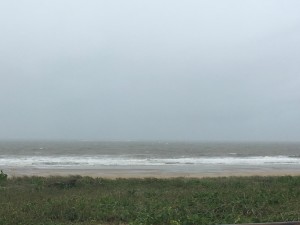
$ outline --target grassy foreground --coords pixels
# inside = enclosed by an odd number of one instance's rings
[[[29,177],[2,179],[0,183],[0,225],[47,224],[47,225],[72,224],[209,224],[288,221],[300,220],[300,177],[285,176],[281,177],[240,177],[218,178],[188,179],[189,178],[161,179],[150,178],[142,179],[118,179],[114,180],[75,176],[77,177]]]

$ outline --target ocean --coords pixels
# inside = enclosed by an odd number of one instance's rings
[[[278,143],[250,142],[164,142],[137,142],[133,141],[121,142],[117,141],[109,142],[83,141],[0,141],[0,169],[58,169],[106,169],[113,168],[128,169],[132,168],[147,169],[159,169],[168,171],[200,173],[211,173],[223,171],[246,171],[257,170],[255,171],[290,170],[300,173],[300,143],[282,142]]]

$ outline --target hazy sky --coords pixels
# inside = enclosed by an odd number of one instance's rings
[[[100,140],[197,140],[201,141],[228,140],[249,140],[300,141],[300,0],[294,0],[186,0],[146,0],[108,0],[44,0],[10,0],[0,2],[0,139],[77,139]]]

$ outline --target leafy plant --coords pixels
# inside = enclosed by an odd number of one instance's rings
[[[0,183],[2,183],[2,182],[7,180],[8,175],[6,174],[1,170],[0,175]]]

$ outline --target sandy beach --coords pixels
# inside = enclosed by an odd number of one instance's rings
[[[210,177],[247,176],[287,176],[285,175],[295,176],[300,175],[300,171],[286,168],[284,169],[270,169],[266,168],[262,169],[251,169],[235,170],[228,168],[223,170],[202,172],[181,170],[175,170],[156,168],[112,168],[90,169],[76,169],[72,168],[68,169],[64,168],[64,169],[59,168],[55,169],[31,168],[7,168],[3,170],[11,177],[30,176],[72,176],[76,175],[85,176],[95,177],[112,178],[112,179],[119,178],[144,178],[148,177],[161,178],[187,177],[194,178]]]

